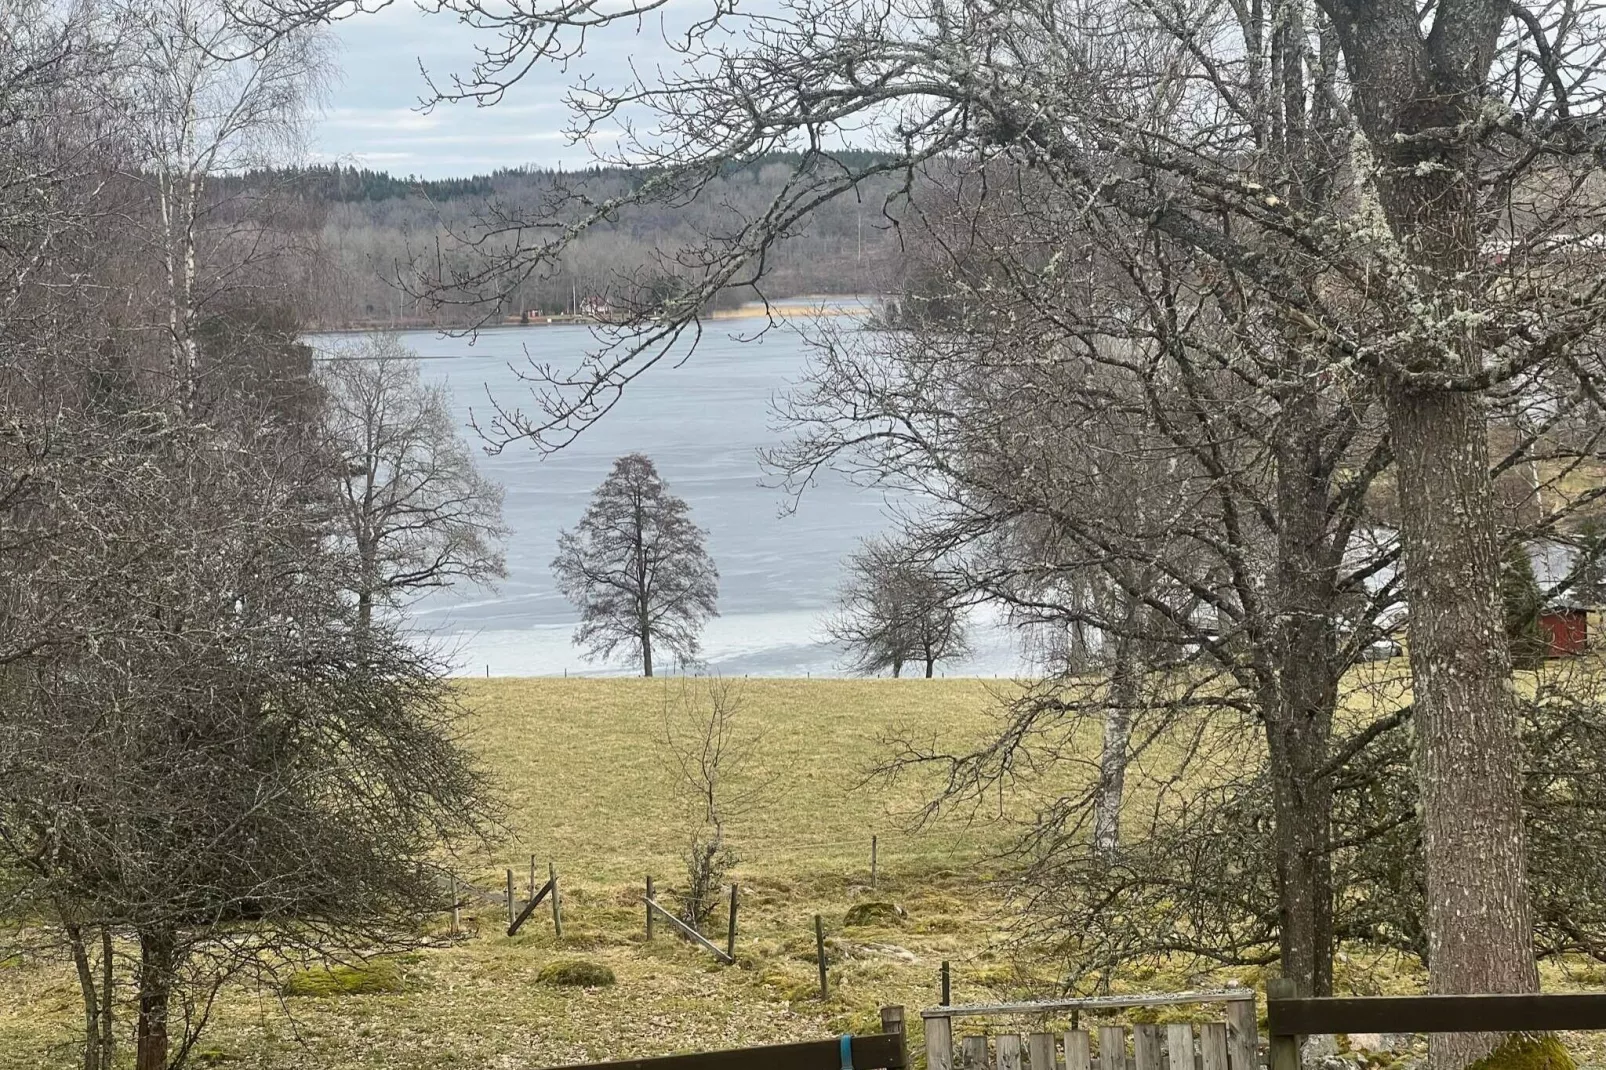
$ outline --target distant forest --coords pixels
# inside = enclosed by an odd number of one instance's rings
[[[223,180],[224,187],[272,192],[296,230],[316,240],[319,284],[308,287],[299,300],[303,321],[322,329],[451,323],[484,317],[506,320],[602,311],[638,297],[643,278],[691,270],[676,261],[677,252],[694,248],[706,234],[735,232],[764,210],[798,163],[797,156],[777,155],[745,165],[730,165],[684,203],[635,213],[594,230],[565,251],[558,266],[512,285],[506,296],[482,308],[433,308],[409,295],[403,281],[420,259],[472,257],[461,242],[487,219],[548,217],[554,203],[577,188],[594,201],[625,192],[653,174],[646,170],[601,169],[573,172],[529,168],[461,178],[426,180],[337,165],[253,172]],[[865,293],[883,290],[897,266],[898,235],[888,218],[888,199],[899,184],[890,177],[855,200],[844,198],[815,212],[767,258],[763,296],[774,299],[804,295]],[[759,297],[750,288],[723,293],[716,304],[731,307]],[[869,154],[847,152],[844,164],[863,164]]]

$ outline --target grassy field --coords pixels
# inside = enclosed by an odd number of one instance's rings
[[[499,904],[467,919],[478,933],[454,945],[407,955],[384,971],[391,992],[282,998],[279,993],[229,992],[202,1046],[211,1062],[242,1067],[536,1067],[569,1061],[821,1036],[845,1029],[869,1031],[883,1002],[934,1003],[939,960],[953,960],[960,996],[978,996],[1016,984],[1016,968],[995,945],[1005,922],[986,882],[1009,831],[998,823],[946,820],[916,835],[901,820],[927,797],[929,782],[867,787],[863,776],[894,731],[961,747],[988,729],[1007,683],[970,680],[841,681],[744,680],[743,718],[763,732],[754,771],[771,782],[763,803],[731,824],[728,836],[742,858],[736,874],[744,889],[737,967],[724,967],[670,935],[645,945],[640,897],[646,873],[671,890],[683,884],[677,853],[685,828],[659,739],[664,704],[682,681],[526,679],[465,682],[472,741],[501,782],[509,833],[491,856],[466,863],[465,874],[485,888],[501,888],[505,866],[514,868],[522,888],[531,854],[560,867],[566,934],[560,946],[544,911],[514,939],[506,938]],[[79,1005],[72,977],[62,962],[0,963],[0,1068],[67,1065]],[[575,955],[611,966],[618,984],[596,989],[558,987],[536,981],[543,966]],[[833,998],[824,1004],[815,997],[812,918],[822,913],[831,938]],[[846,911],[868,900],[896,903],[908,916],[870,926],[844,927]],[[879,888],[869,888],[870,836],[879,840]]]
[[[664,702],[685,685],[680,681],[528,679],[465,682],[471,740],[499,779],[509,832],[489,856],[466,861],[461,872],[483,888],[500,888],[510,866],[523,886],[531,855],[559,866],[564,892],[565,935],[560,943],[544,908],[516,938],[507,938],[500,903],[467,913],[469,936],[439,945],[360,970],[301,978],[286,992],[229,991],[216,1011],[196,1065],[321,1070],[340,1068],[519,1068],[874,1031],[878,1006],[900,1002],[912,1011],[936,1002],[939,962],[951,960],[957,1001],[1044,993],[1052,986],[1052,965],[1016,959],[1006,946],[1007,912],[989,878],[1013,833],[1006,816],[947,817],[915,834],[905,820],[934,790],[929,778],[866,786],[865,774],[895,734],[958,750],[990,732],[1010,684],[973,680],[844,681],[744,680],[743,717],[763,731],[754,773],[770,783],[764,802],[729,826],[743,892],[737,966],[726,967],[664,931],[646,944],[640,895],[648,872],[670,892],[684,884],[678,852],[686,828],[660,739]],[[63,961],[0,961],[0,1070],[72,1065],[72,1039],[80,1009],[72,975]],[[1392,959],[1352,949],[1337,964],[1341,989],[1410,991],[1421,979]],[[1156,968],[1116,981],[1117,990],[1151,991],[1234,980],[1257,984],[1256,969],[1199,977]],[[541,980],[543,968],[575,957],[610,968],[618,981],[609,987],[562,987]],[[817,998],[812,917],[822,914],[829,937],[831,999]],[[846,925],[850,909],[868,903],[893,903],[902,914],[864,925]],[[1606,984],[1600,969],[1566,976],[1547,968],[1547,986]],[[878,887],[870,888],[870,836],[880,844]]]

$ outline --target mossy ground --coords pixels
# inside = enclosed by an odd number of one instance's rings
[[[1008,683],[975,680],[833,681],[751,680],[746,687],[747,710],[765,730],[760,762],[773,778],[772,803],[734,821],[728,830],[742,887],[737,963],[728,967],[665,931],[644,942],[643,877],[652,872],[662,892],[678,887],[679,820],[656,736],[665,692],[679,681],[536,679],[465,683],[474,743],[502,780],[512,834],[467,876],[486,889],[500,888],[510,866],[523,887],[531,854],[560,868],[566,936],[559,942],[544,907],[511,939],[500,904],[466,912],[467,935],[450,942],[441,923],[439,948],[395,959],[398,987],[322,998],[284,998],[278,991],[228,990],[221,999],[202,1045],[212,1063],[269,1070],[524,1068],[874,1031],[880,1004],[902,1003],[912,1012],[936,1002],[939,962],[950,959],[959,1002],[1044,993],[1053,987],[1054,964],[1017,958],[1003,940],[1010,921],[990,881],[999,851],[1013,836],[1007,821],[942,820],[916,836],[900,820],[926,799],[931,783],[865,784],[864,774],[897,731],[958,747],[990,730]],[[0,969],[0,1070],[70,1066],[79,1005],[72,971],[65,962],[33,959]],[[1357,950],[1338,966],[1340,989],[1359,994],[1418,991],[1421,979],[1391,955]],[[1114,991],[1166,990],[1235,980],[1258,985],[1262,971],[1247,968],[1200,976],[1162,963],[1112,979]],[[579,958],[609,968],[617,983],[598,987],[540,984],[541,972],[556,961]],[[819,1000],[812,924],[816,912],[826,921],[831,997]],[[879,835],[879,881],[870,887],[869,839]],[[844,925],[854,907],[886,903],[859,912],[861,925]],[[1552,970],[1546,983],[1571,983]],[[723,934],[723,912],[711,927]]]

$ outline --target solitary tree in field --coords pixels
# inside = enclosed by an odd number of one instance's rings
[[[373,335],[325,365],[320,379],[328,397],[326,425],[329,442],[340,463],[337,497],[340,532],[349,539],[359,561],[356,596],[361,625],[368,626],[375,603],[393,605],[429,590],[462,581],[484,585],[506,575],[500,543],[508,532],[501,518],[502,488],[480,476],[467,446],[455,432],[444,388],[422,382],[415,355],[391,335]]]
[[[686,501],[669,493],[650,458],[634,452],[618,459],[576,528],[560,534],[558,555],[551,564],[561,592],[581,611],[582,620],[574,641],[587,649],[587,657],[607,659],[619,652],[632,661],[639,657],[644,676],[653,676],[655,646],[685,660],[697,655],[700,632],[707,620],[716,614],[718,572],[704,547],[705,532],[691,521]]]
[[[826,623],[827,634],[850,649],[853,670],[867,675],[889,670],[894,678],[900,676],[905,663],[923,663],[925,677],[933,677],[936,662],[963,656],[968,650],[964,622],[953,590],[930,564],[914,558],[907,549],[885,539],[868,540],[846,561],[847,575],[838,597],[838,610]]]

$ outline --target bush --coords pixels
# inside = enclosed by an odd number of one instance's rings
[[[594,987],[613,985],[616,979],[612,969],[605,965],[582,959],[558,959],[548,964],[539,971],[538,982],[556,985]]]
[[[403,988],[403,981],[394,963],[380,958],[360,965],[335,965],[300,971],[290,976],[283,985],[283,994],[288,997],[321,997],[400,992]]]

